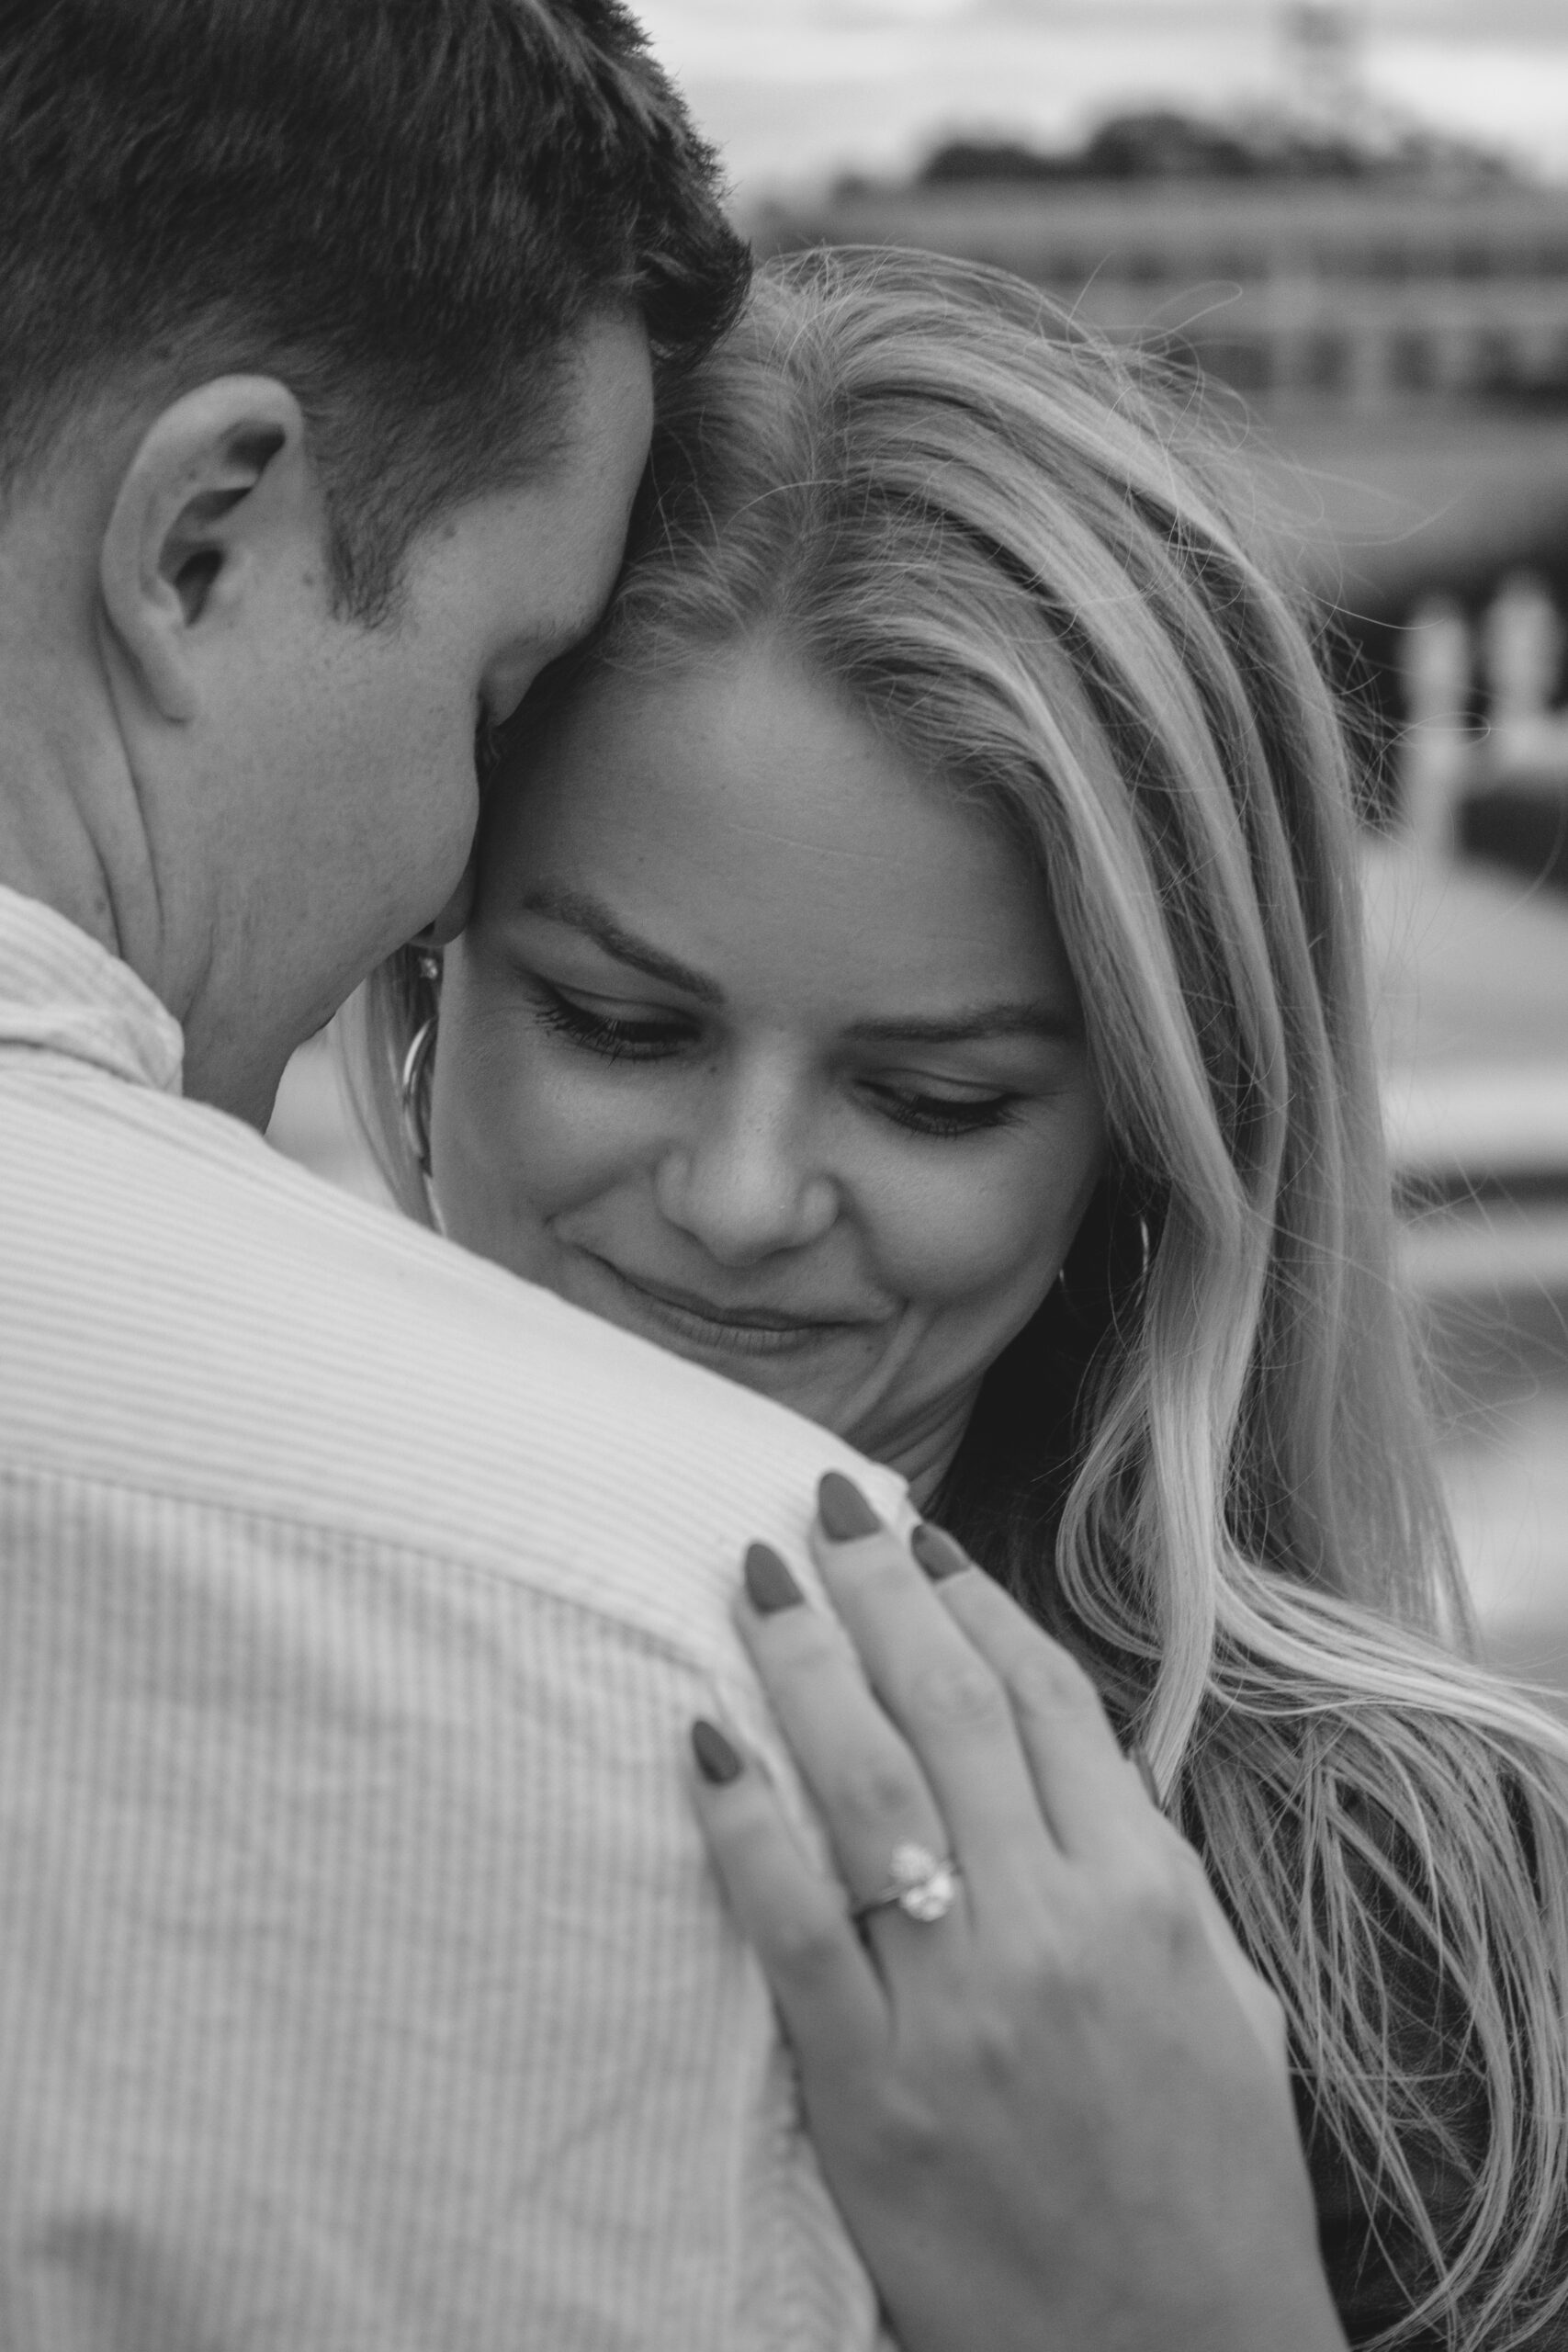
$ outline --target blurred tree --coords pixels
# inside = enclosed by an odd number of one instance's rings
[[[1396,137],[1369,140],[1295,113],[1262,110],[1220,121],[1168,107],[1111,115],[1075,150],[1047,151],[1013,137],[964,136],[947,139],[934,148],[914,175],[916,187],[1187,180],[1423,178],[1427,177],[1494,179],[1513,176],[1503,159],[1453,139],[1403,127]],[[865,193],[874,183],[856,174],[840,184],[838,194]]]

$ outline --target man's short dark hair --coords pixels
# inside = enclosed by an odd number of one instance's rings
[[[716,163],[619,0],[0,0],[0,491],[55,447],[73,415],[123,386],[139,399],[238,370],[281,377],[302,401],[330,505],[339,604],[368,620],[390,604],[410,537],[445,507],[525,473],[557,422],[563,361],[590,315],[620,304],[641,311],[659,367],[680,369],[718,337],[743,297],[748,257],[722,215]]]

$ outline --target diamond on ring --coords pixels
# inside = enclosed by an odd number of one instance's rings
[[[930,1925],[944,1917],[956,1899],[959,1873],[957,1862],[951,1857],[940,1858],[913,1840],[898,1844],[890,1860],[888,1883],[874,1896],[855,1906],[854,1916],[860,1917],[882,1908],[897,1907],[914,1922]]]

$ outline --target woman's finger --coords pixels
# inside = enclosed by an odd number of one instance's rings
[[[1055,1859],[1003,1683],[942,1608],[902,1539],[878,1519],[857,1487],[832,1473],[823,1483],[812,1545],[835,1608],[850,1634],[873,1689],[919,1762],[963,1869],[979,1923],[990,1909],[1010,1921],[1016,1919],[1022,1889],[1047,1897]]]
[[[713,1860],[739,1926],[758,1955],[802,2064],[809,2070],[828,2068],[838,2078],[852,2077],[881,2064],[889,2029],[888,2006],[879,1978],[850,1919],[844,1891],[805,1854],[761,1765],[728,1733],[709,1722],[693,1726],[694,1791],[697,1815]]]
[[[912,1546],[933,1579],[940,1600],[978,1651],[988,1657],[1010,1692],[1043,1804],[1055,1804],[1066,1849],[1104,1853],[1106,1815],[1095,1809],[1111,1796],[1111,1820],[1133,1823],[1141,1812],[1145,1830],[1156,1820],[1188,1878],[1214,1960],[1266,2055],[1283,2081],[1287,2065],[1287,2031],[1280,2002],[1247,1957],[1208,1880],[1199,1855],[1157,1812],[1156,1794],[1145,1764],[1122,1756],[1093,1689],[1077,1667],[942,1531],[922,1526]]]
[[[768,1545],[756,1544],[748,1553],[738,1623],[803,1777],[816,1800],[847,1888],[857,1905],[874,1900],[887,1887],[898,1849],[914,1845],[941,1860],[949,1847],[948,1826],[915,1755],[873,1694],[842,1628],[823,1611],[809,1607],[784,1561]]]
[[[1091,1679],[1068,1651],[1050,1637],[995,1581],[967,1562],[945,1535],[941,1555],[927,1541],[919,1547],[940,1563],[933,1589],[945,1612],[994,1671],[1006,1690],[1039,1802],[1063,1850],[1075,1860],[1108,1861],[1144,1847],[1150,1808],[1135,1771],[1130,1770]]]

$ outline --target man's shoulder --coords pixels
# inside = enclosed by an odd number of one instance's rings
[[[758,1532],[794,1545],[804,1532],[818,1470],[849,1456],[828,1436],[754,1396],[623,1334],[373,1206],[349,1199],[277,1159],[249,1131],[214,1113],[107,1081],[89,1087],[6,1089],[6,1152],[0,1159],[0,1315],[8,1337],[0,1369],[0,1464],[15,1470],[299,1522],[488,1566],[679,1636],[698,1613],[721,1615],[740,1542]]]

